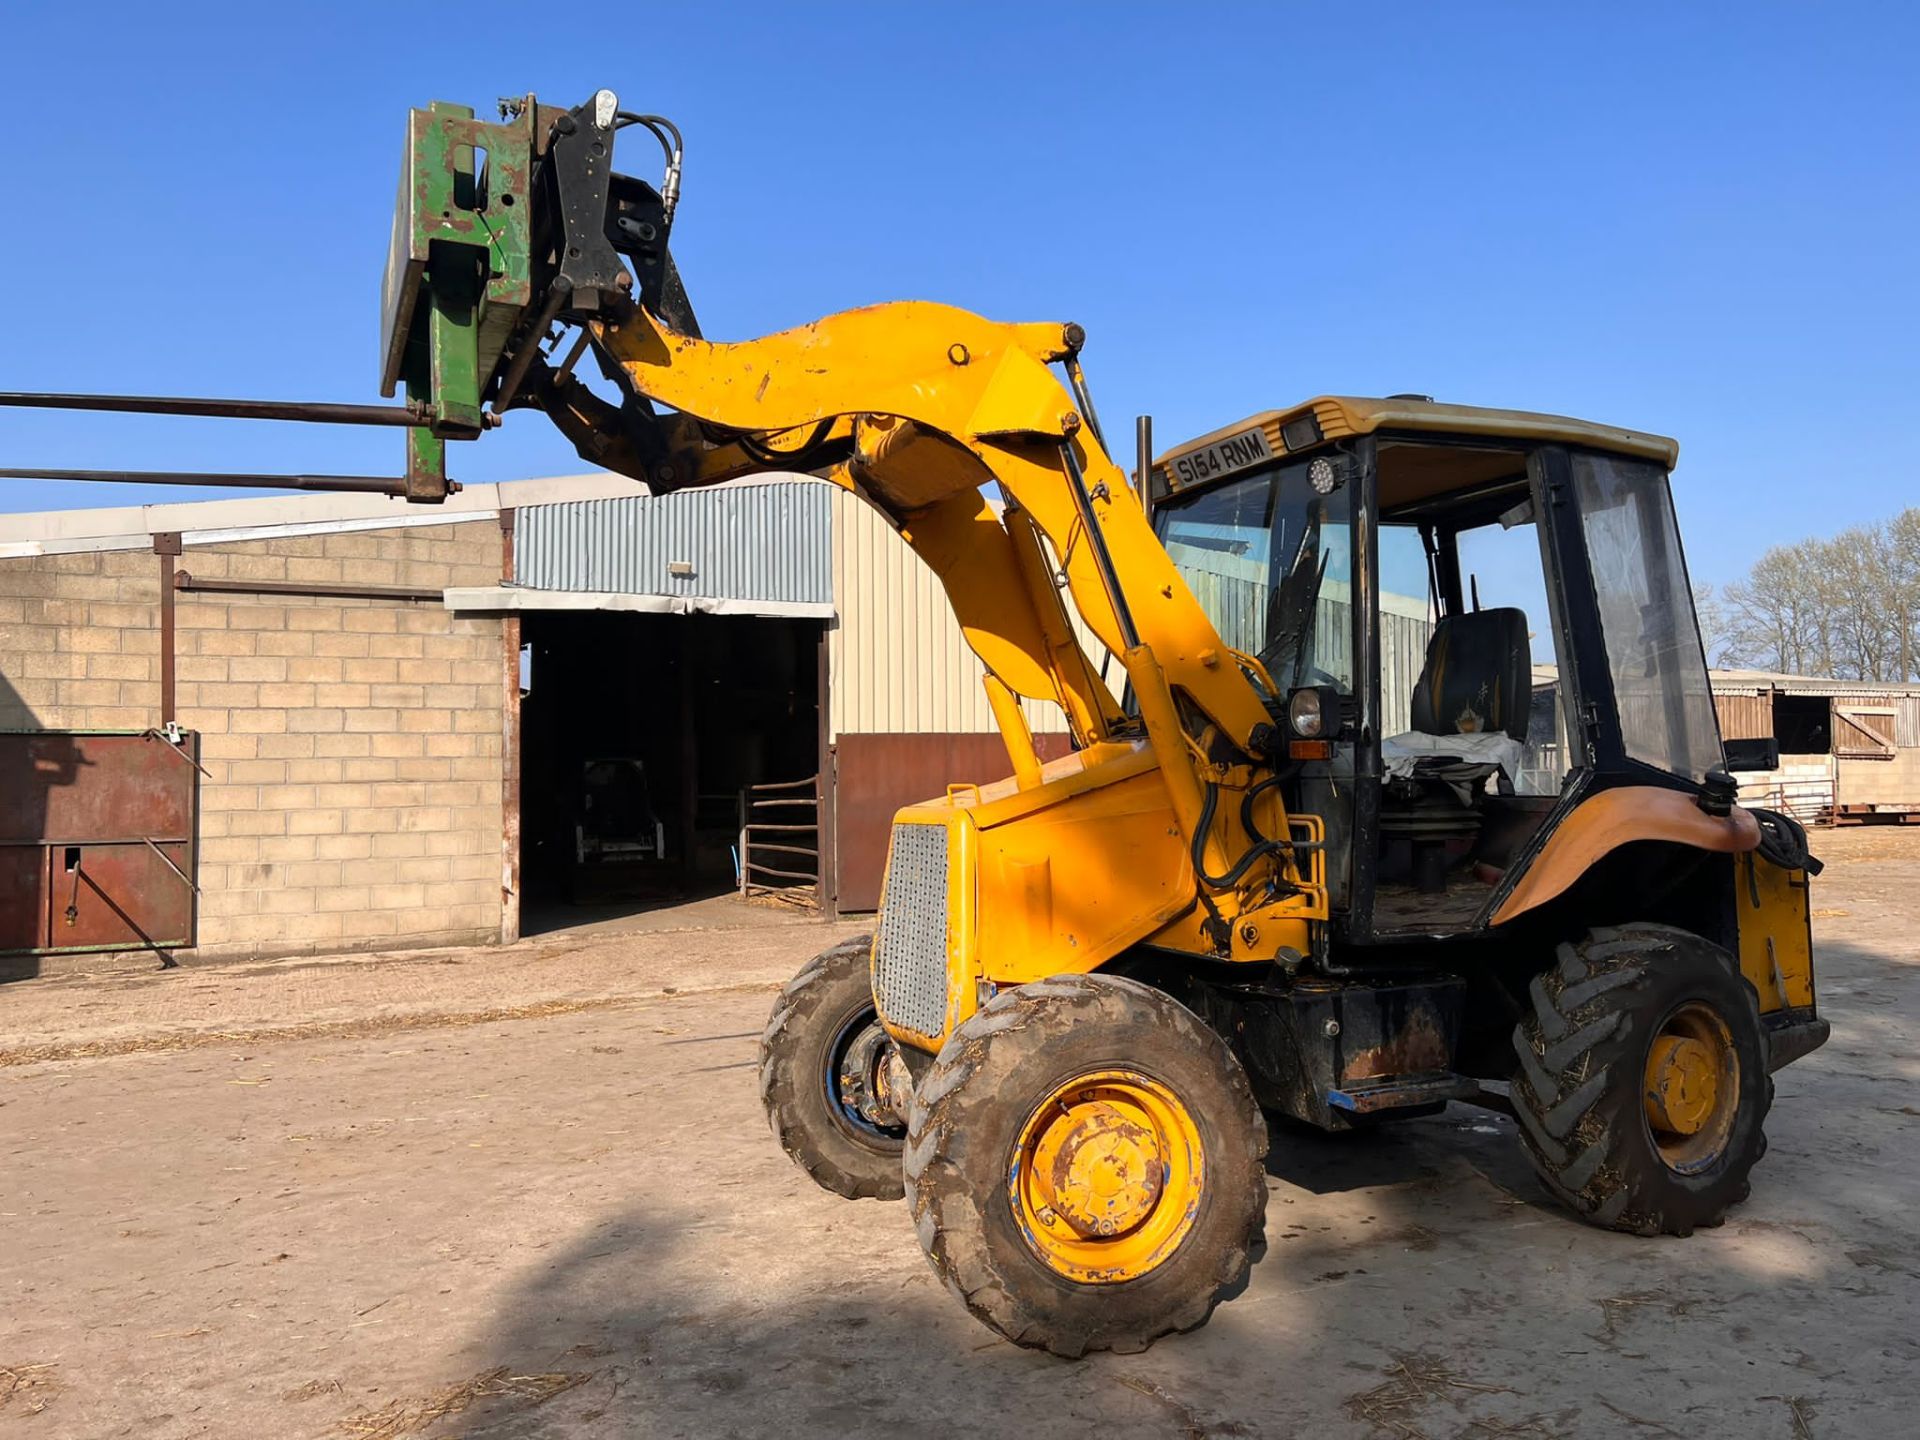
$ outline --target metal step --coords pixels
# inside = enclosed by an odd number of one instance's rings
[[[1480,1082],[1453,1072],[1445,1071],[1386,1077],[1366,1084],[1327,1091],[1328,1102],[1333,1108],[1359,1114],[1435,1104],[1478,1096]]]

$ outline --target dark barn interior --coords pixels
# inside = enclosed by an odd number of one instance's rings
[[[1832,751],[1832,700],[1826,695],[1793,695],[1777,692],[1773,697],[1774,732],[1782,755],[1826,755]]]
[[[821,726],[819,659],[822,622],[810,619],[585,611],[530,613],[523,620],[521,767],[523,933],[533,933],[723,892],[734,887],[741,791],[749,785],[802,780],[818,773]]]

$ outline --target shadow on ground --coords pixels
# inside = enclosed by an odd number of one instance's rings
[[[901,1207],[837,1200],[814,1191],[765,1143],[734,1142],[739,1167],[717,1188],[684,1146],[664,1155],[646,1194],[525,1274],[512,1302],[477,1344],[500,1361],[584,1377],[546,1404],[499,1411],[493,1433],[536,1436],[1007,1435],[1392,1437],[1750,1435],[1790,1439],[1898,1431],[1894,1417],[1920,1402],[1920,1244],[1911,1228],[1914,968],[1868,946],[1823,945],[1834,1043],[1782,1075],[1752,1199],[1720,1229],[1649,1241],[1582,1227],[1543,1194],[1505,1116],[1459,1105],[1436,1117],[1345,1135],[1274,1126],[1266,1249],[1246,1288],[1197,1333],[1165,1339],[1144,1354],[1063,1362],[1007,1346],[971,1320],[927,1269]],[[713,1076],[720,1124],[756,1126],[751,1070]]]
[[[1584,1229],[1541,1197],[1505,1119],[1458,1108],[1432,1120],[1342,1138],[1284,1131],[1275,1143],[1268,1247],[1244,1295],[1219,1308],[1209,1326],[1140,1354],[1064,1362],[1008,1346],[970,1320],[927,1271],[901,1208],[783,1192],[768,1199],[783,1221],[760,1217],[746,1188],[703,1208],[694,1177],[678,1204],[657,1197],[597,1226],[528,1276],[482,1348],[510,1363],[578,1382],[535,1407],[508,1400],[462,1425],[461,1434],[648,1437],[1083,1434],[1194,1437],[1322,1435],[1424,1440],[1506,1434],[1548,1437],[1745,1433],[1794,1437],[1824,1413],[1840,1435],[1887,1405],[1886,1383],[1912,1365],[1911,1247],[1872,1251],[1880,1270],[1861,1269],[1829,1227],[1824,1198],[1777,1172],[1758,1206],[1695,1241],[1645,1241]],[[1789,1146],[1811,1144],[1804,1114],[1780,1126]],[[1854,1191],[1878,1208],[1896,1200],[1872,1186]],[[1864,1336],[1887,1342],[1863,1356]]]

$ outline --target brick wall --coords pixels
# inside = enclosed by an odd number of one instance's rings
[[[278,954],[497,938],[501,919],[501,621],[457,618],[435,604],[183,593],[176,608],[178,720],[202,735],[200,952]],[[158,560],[147,552],[110,551],[0,560],[0,728],[141,728],[158,722],[159,706]],[[498,583],[502,537],[491,520],[188,547],[177,566],[200,578],[444,588]]]

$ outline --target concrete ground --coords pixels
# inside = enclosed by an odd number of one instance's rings
[[[811,924],[816,918],[810,910],[767,894],[757,894],[752,902],[744,905],[733,892],[725,892],[692,898],[652,902],[613,902],[591,905],[551,905],[530,911],[523,919],[522,935],[542,939],[623,934],[668,929],[757,927],[779,923]]]
[[[1835,861],[1817,891],[1823,1003],[1837,1030],[1829,1047],[1783,1074],[1751,1200],[1723,1227],[1685,1240],[1644,1241],[1584,1229],[1544,1202],[1503,1120],[1469,1108],[1368,1136],[1282,1135],[1272,1155],[1269,1248],[1246,1289],[1201,1330],[1138,1354],[1067,1363],[1004,1345],[966,1316],[930,1274],[900,1207],[819,1193],[771,1142],[755,1096],[754,1046],[775,987],[806,955],[856,928],[756,924],[743,912],[715,912],[728,927],[601,935],[515,948],[41,980],[0,988],[0,1433],[10,1437],[792,1436],[1082,1434],[1122,1437],[1878,1437],[1906,1433],[1920,1402],[1920,1056],[1920,833],[1865,831],[1818,837]]]

